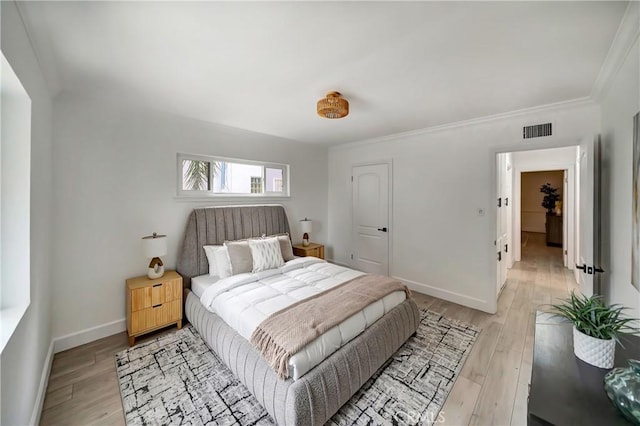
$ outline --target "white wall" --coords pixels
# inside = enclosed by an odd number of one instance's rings
[[[640,111],[640,46],[636,35],[636,41],[619,71],[610,82],[609,89],[603,97],[601,105],[602,119],[602,232],[603,239],[602,254],[602,264],[606,272],[603,278],[606,295],[609,303],[619,303],[631,308],[628,314],[640,319],[640,293],[631,285],[631,238],[632,216],[632,174],[633,116]],[[638,23],[636,14],[636,29]]]
[[[1,40],[2,50],[31,98],[32,104],[31,148],[30,271],[31,303],[13,335],[2,352],[0,361],[1,379],[0,423],[4,425],[23,425],[37,420],[35,416],[39,415],[42,393],[50,362],[51,322],[50,298],[52,292],[50,255],[51,247],[51,225],[52,183],[51,100],[32,48],[14,3],[4,1],[0,3],[1,17]]]
[[[561,202],[563,199],[563,183],[564,171],[542,171],[540,172],[526,172],[521,174],[521,231],[545,233],[546,214],[547,210],[542,206],[543,199],[545,194],[540,191],[542,185],[549,183],[552,188],[556,188]]]
[[[196,120],[180,118],[120,105],[112,105],[68,94],[57,96],[54,105],[54,193],[55,197],[54,234],[55,242],[53,278],[56,291],[53,297],[54,320],[53,327],[57,350],[124,329],[125,307],[124,283],[126,278],[145,274],[148,260],[143,257],[140,238],[155,231],[168,235],[168,255],[163,258],[167,269],[174,268],[188,215],[193,208],[217,204],[238,204],[238,200],[192,202],[176,198],[176,152],[199,154],[291,164],[291,198],[275,201],[285,206],[292,229],[293,242],[302,241],[298,221],[306,216],[314,221],[313,241],[326,242],[327,235],[327,149],[242,130],[219,126]],[[92,333],[72,335],[93,327],[100,327]],[[257,199],[256,204],[275,202]]]
[[[329,227],[327,257],[349,265],[351,249],[351,183],[350,178],[352,164],[363,161],[393,159],[393,222],[390,226],[391,235],[390,274],[408,283],[416,290],[491,312],[495,310],[495,223],[494,195],[495,191],[495,154],[497,150],[513,151],[526,145],[521,140],[523,124],[553,121],[555,135],[544,140],[525,142],[531,148],[575,144],[583,137],[594,135],[599,127],[599,113],[597,105],[577,103],[573,106],[537,110],[529,113],[487,120],[467,125],[406,134],[379,140],[333,147],[329,153]],[[486,215],[478,217],[477,208],[485,209]]]

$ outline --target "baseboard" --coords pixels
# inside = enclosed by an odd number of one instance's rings
[[[458,304],[492,314],[496,312],[488,305],[487,301],[471,297],[458,293],[431,286],[427,284],[417,282],[400,277],[394,276],[392,278],[399,280],[406,284],[411,290]]]
[[[54,353],[58,353],[93,341],[119,333],[126,330],[126,319],[122,319],[83,330],[53,339],[54,349]]]
[[[54,352],[54,343],[52,339],[50,343],[43,367],[41,379],[35,401],[31,417],[28,425],[37,425],[39,424],[46,393],[48,383],[51,370]]]

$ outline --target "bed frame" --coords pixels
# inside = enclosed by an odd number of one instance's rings
[[[192,277],[208,273],[208,266],[202,245],[221,244],[225,241],[279,233],[289,232],[289,225],[283,206],[242,206],[195,209],[189,218],[182,248],[178,257],[177,271],[183,276],[186,298],[185,315],[207,343],[250,391],[279,425],[323,425],[384,363],[417,330],[419,323],[419,310],[413,299],[408,299],[393,309],[359,335],[296,381],[280,379],[256,349],[220,318],[206,309],[189,289]]]

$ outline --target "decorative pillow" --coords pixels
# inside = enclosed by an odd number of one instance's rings
[[[214,276],[218,276],[221,278],[225,278],[231,275],[231,267],[226,246],[220,245],[209,245],[207,246],[203,246],[209,265],[209,275]]]
[[[225,247],[221,245],[204,245],[203,248],[205,252],[208,261],[209,267],[209,275],[213,276],[217,276],[218,274],[216,265],[216,261],[214,255],[215,251]]]
[[[291,241],[289,235],[285,233],[286,234],[279,234],[275,235],[279,242],[283,259],[286,262],[295,259],[292,248]]]
[[[221,278],[226,278],[232,275],[231,272],[231,265],[227,248],[223,246],[219,246],[222,247],[214,252],[214,257],[218,276]]]
[[[253,267],[252,272],[256,273],[261,271],[278,268],[285,264],[284,262],[281,250],[280,242],[278,237],[274,237],[257,240],[249,240],[248,244],[250,248],[253,261]]]
[[[243,241],[225,241],[223,245],[227,248],[228,256],[231,266],[230,271],[231,275],[236,275],[242,273],[252,272],[253,266],[253,262],[251,249],[247,240]]]

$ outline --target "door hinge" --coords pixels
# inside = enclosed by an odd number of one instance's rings
[[[498,252],[497,255],[497,260],[500,262],[502,259],[502,252]]]
[[[567,255],[568,255],[568,250],[564,250],[564,254]]]
[[[500,198],[502,197],[498,198],[497,206],[500,207],[502,206],[502,198]]]
[[[505,244],[505,248],[504,252],[507,253],[508,253],[508,244]]]
[[[507,196],[505,199],[505,207],[509,205],[508,204],[509,199]]]
[[[353,260],[354,256],[352,253],[350,256],[351,260]]]

